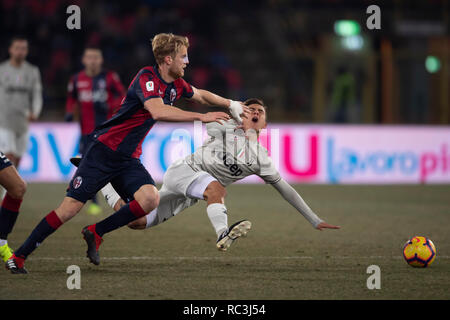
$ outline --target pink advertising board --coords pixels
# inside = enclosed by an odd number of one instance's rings
[[[403,183],[407,184],[428,183],[450,183],[450,126],[424,126],[316,125],[272,124],[260,134],[260,143],[269,150],[269,154],[283,177],[291,183],[379,184]],[[79,127],[76,123],[39,123],[31,125],[28,152],[24,155],[19,172],[28,182],[68,182],[75,171],[68,160],[78,152]],[[205,126],[200,123],[185,123],[181,124],[157,123],[144,141],[141,160],[156,181],[161,183],[164,172],[173,161],[194,151],[207,137]],[[244,179],[242,183],[257,183],[262,182],[257,176]]]

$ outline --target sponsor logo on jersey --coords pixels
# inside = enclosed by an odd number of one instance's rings
[[[89,82],[87,81],[78,81],[77,84],[77,88],[79,88],[79,89],[84,87],[88,87],[89,86]]]
[[[229,154],[225,153],[222,158],[224,164],[230,171],[231,175],[236,177],[242,175],[243,172],[236,163],[236,162]]]
[[[88,90],[83,90],[79,91],[79,97],[78,97],[80,102],[106,102],[108,97],[108,95],[107,91],[103,89],[98,89],[100,90],[92,90],[94,91]]]

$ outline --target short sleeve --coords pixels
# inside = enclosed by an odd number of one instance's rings
[[[183,79],[181,79],[182,81],[181,80],[183,90],[182,91],[182,97],[187,98],[193,98],[191,97],[195,94],[194,93],[192,86]]]
[[[149,72],[141,71],[137,76],[135,80],[133,86],[133,90],[134,88],[136,94],[142,103],[152,98],[160,98],[160,95],[158,93],[159,87],[159,83],[155,77]]]

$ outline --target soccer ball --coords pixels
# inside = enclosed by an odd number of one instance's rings
[[[432,264],[435,259],[436,255],[436,249],[432,241],[425,237],[419,236],[415,236],[406,242],[403,248],[403,255],[406,261],[410,266],[415,267],[419,267],[424,268]]]

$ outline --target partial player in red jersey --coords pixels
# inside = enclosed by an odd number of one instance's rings
[[[101,125],[93,132],[91,141],[70,183],[66,196],[58,207],[44,217],[21,246],[6,263],[6,267],[13,273],[25,273],[24,264],[26,258],[49,236],[78,213],[89,199],[109,182],[127,204],[110,216],[95,224],[84,227],[82,233],[87,244],[87,255],[92,264],[100,264],[99,247],[103,240],[103,235],[119,228],[149,213],[159,205],[159,195],[154,180],[139,159],[142,152],[142,143],[154,124],[158,121],[183,122],[196,120],[208,123],[229,120],[230,116],[223,112],[209,112],[204,114],[182,110],[171,105],[176,99],[187,98],[204,105],[227,107],[235,119],[242,121],[239,115],[247,116],[249,109],[241,103],[224,98],[205,90],[196,89],[183,80],[184,70],[189,63],[187,53],[189,43],[186,37],[163,33],[156,35],[151,42],[157,66],[141,68],[130,84],[125,98],[116,114],[112,118]]]
[[[102,70],[103,60],[101,49],[94,47],[86,47],[83,54],[82,61],[84,69],[72,76],[68,85],[68,92],[66,104],[66,108],[65,121],[72,121],[74,117],[74,113],[78,113],[81,132],[79,147],[79,153],[83,156],[90,140],[89,135],[93,132],[95,128],[110,118],[119,107],[121,102],[125,95],[125,89],[121,82],[117,73],[112,71]],[[89,214],[96,215],[101,213],[101,208],[97,203],[97,199],[95,194],[88,209]]]

